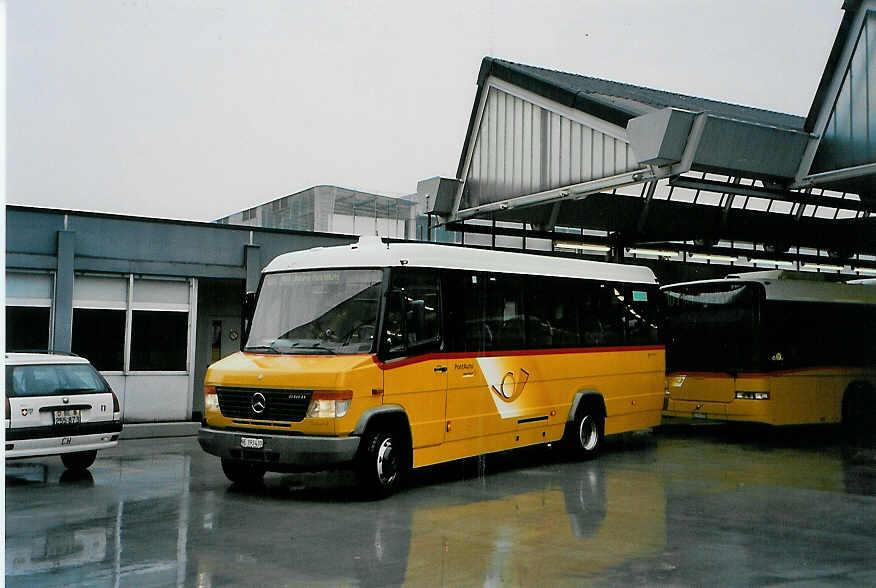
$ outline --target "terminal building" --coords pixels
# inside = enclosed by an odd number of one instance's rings
[[[725,275],[743,269],[795,269],[829,274],[833,280],[876,276],[876,107],[870,97],[876,95],[876,16],[867,3],[849,2],[808,115],[794,116],[485,57],[476,79],[478,89],[455,177],[424,179],[410,197],[394,198],[331,186],[317,186],[206,224],[17,206],[6,207],[6,349],[50,348],[82,354],[101,370],[121,398],[124,422],[198,420],[203,402],[201,386],[208,363],[236,350],[241,336],[241,296],[257,286],[260,271],[274,256],[288,251],[350,243],[360,234],[518,249],[650,265],[663,283]]]
[[[124,423],[199,420],[203,405],[202,383],[208,364],[239,349],[241,329],[241,301],[245,291],[256,289],[261,268],[279,254],[295,250],[349,243],[354,237],[321,233],[241,227],[12,206],[6,208],[6,350],[45,349],[72,351],[89,359],[104,375],[120,398]]]
[[[323,185],[313,187],[227,216],[215,221],[221,224],[360,235],[372,235],[400,239],[416,239],[416,204],[410,199],[389,197],[340,187]]]

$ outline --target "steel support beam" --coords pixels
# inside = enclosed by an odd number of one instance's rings
[[[806,193],[757,187],[748,185],[734,184],[710,180],[699,179],[681,176],[671,178],[669,182],[671,186],[685,188],[754,197],[773,200],[777,200],[808,205],[831,207],[856,211],[871,212],[876,212],[876,206],[860,201],[826,197],[817,197]]]
[[[449,221],[457,221],[477,217],[488,213],[505,211],[512,209],[546,204],[564,200],[576,200],[591,194],[657,179],[649,170],[641,169],[625,173],[541,192],[512,198],[496,202],[461,210],[451,216]]]

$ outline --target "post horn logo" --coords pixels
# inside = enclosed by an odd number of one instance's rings
[[[520,367],[518,376],[515,379],[515,374],[511,371],[506,372],[502,378],[499,388],[495,386],[491,386],[492,391],[504,402],[510,403],[517,399],[522,394],[530,374]]]

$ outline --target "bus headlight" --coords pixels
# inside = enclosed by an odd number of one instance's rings
[[[741,391],[737,390],[735,393],[735,399],[762,400],[769,400],[770,396],[769,392],[765,391]]]
[[[320,391],[318,390],[313,392],[306,416],[309,418],[340,418],[346,415],[352,400],[352,391]]]
[[[215,386],[205,386],[204,389],[205,407],[205,411],[219,411],[220,409],[217,392]]]

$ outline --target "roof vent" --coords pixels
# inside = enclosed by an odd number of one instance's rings
[[[366,248],[375,248],[379,246],[383,243],[383,239],[379,236],[369,235],[361,235],[357,243],[352,245],[354,249],[359,247]]]

